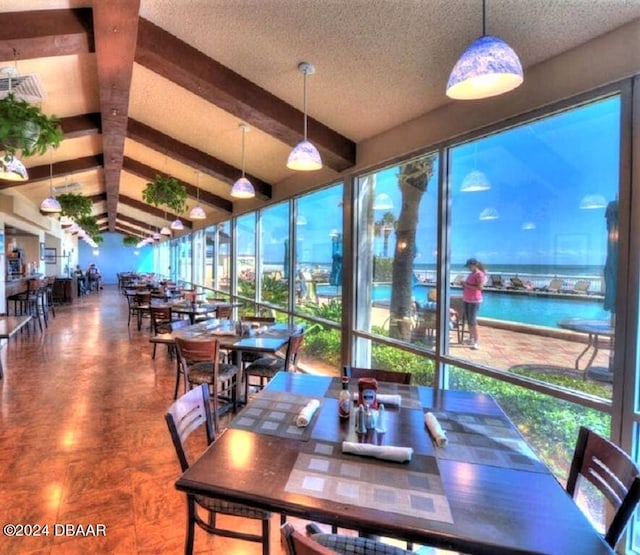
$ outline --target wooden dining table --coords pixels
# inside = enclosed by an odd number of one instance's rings
[[[339,378],[281,372],[231,421],[228,427],[176,482],[176,488],[190,494],[208,495],[284,514],[356,530],[472,554],[492,555],[509,554],[591,555],[613,553],[547,467],[541,462],[491,395],[378,382],[378,392],[401,398],[400,406],[385,407],[386,432],[356,433],[354,417],[342,421],[338,416]],[[411,460],[401,463],[345,453],[342,449],[342,441],[412,448]],[[436,447],[424,423],[426,411],[433,413],[449,436],[446,447]],[[294,425],[295,416],[311,398],[320,403],[307,428]],[[357,391],[356,381],[352,380],[350,390]]]
[[[211,302],[189,302],[181,300],[177,300],[173,302],[165,302],[158,299],[152,301],[152,306],[165,307],[170,307],[173,313],[185,315],[189,318],[191,324],[195,324],[197,317],[202,317],[214,313],[218,307],[231,307],[233,308],[241,306],[241,303],[235,302],[221,302],[217,301]]]
[[[171,336],[186,339],[204,339],[217,338],[220,343],[220,348],[232,352],[234,361],[238,366],[239,372],[237,382],[237,399],[240,404],[244,404],[242,383],[244,379],[242,364],[239,363],[244,352],[258,353],[266,355],[278,353],[285,345],[296,329],[282,323],[270,324],[242,331],[241,321],[216,319],[212,318],[175,330]]]

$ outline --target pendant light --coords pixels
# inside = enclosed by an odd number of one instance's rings
[[[170,224],[170,228],[173,230],[179,231],[184,229],[184,226],[182,222],[179,217]]]
[[[0,158],[0,179],[11,181],[24,181],[28,180],[28,173],[23,163],[12,154],[6,152],[5,155]]]
[[[255,197],[255,191],[253,186],[249,180],[245,176],[245,135],[249,128],[247,124],[242,123],[238,125],[242,132],[242,175],[233,185],[230,193],[232,197],[242,199],[252,198]]]
[[[303,113],[304,113],[304,140],[298,143],[291,152],[288,157],[287,166],[290,169],[300,171],[314,171],[322,168],[322,161],[318,150],[312,143],[307,140],[307,76],[313,74],[315,70],[314,66],[307,62],[301,62],[298,66],[299,71],[303,72],[304,78]]]
[[[197,194],[197,204],[191,210],[189,214],[190,219],[195,220],[201,220],[206,219],[206,214],[202,208],[199,203],[199,180],[200,172],[196,170]]]
[[[166,226],[166,223],[160,230],[160,235],[165,236],[170,236],[173,234],[172,233],[169,227]],[[167,214],[165,210],[164,215],[164,219],[166,220],[167,218]]]
[[[502,94],[512,90],[519,86],[523,81],[523,72],[520,60],[514,50],[500,38],[486,34],[486,0],[482,0],[482,36],[469,45],[455,65],[450,75],[446,89],[446,95],[451,98],[461,100],[469,100],[486,98]]]
[[[380,193],[375,196],[373,206],[373,210],[389,210],[393,209],[393,203],[391,197],[386,193]]]
[[[50,150],[50,196],[42,201],[40,207],[40,211],[47,214],[60,213],[62,209],[60,204],[54,196],[53,189],[53,159],[52,150]]]

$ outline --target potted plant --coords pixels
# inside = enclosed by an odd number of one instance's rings
[[[63,132],[57,117],[44,114],[39,107],[16,97],[13,93],[9,93],[6,97],[0,100],[0,147],[6,151],[6,156],[15,154],[15,150],[20,150],[23,157],[27,157],[36,154],[45,154],[49,147],[58,147],[63,138]]]
[[[185,187],[176,179],[170,176],[162,175],[156,175],[153,181],[147,183],[145,188],[142,193],[144,201],[155,206],[159,206],[163,205],[179,214],[183,213],[186,209],[187,191]]]
[[[103,238],[100,235],[100,228],[98,224],[97,220],[94,216],[90,215],[84,215],[75,219],[76,223],[97,243],[100,241],[96,240],[99,238],[101,243]]]
[[[68,193],[61,194],[56,197],[62,209],[60,215],[69,217],[76,221],[80,225],[77,219],[87,216],[91,216],[93,204],[91,199],[80,194]]]
[[[139,238],[129,235],[128,235],[124,237],[122,241],[124,246],[131,247],[135,247],[138,243],[140,240]]]

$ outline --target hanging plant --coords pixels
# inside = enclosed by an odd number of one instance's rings
[[[67,216],[73,219],[78,223],[78,219],[87,216],[91,216],[93,204],[91,199],[80,194],[68,193],[61,194],[56,197],[61,206],[61,216]]]
[[[122,241],[124,246],[130,247],[134,247],[139,243],[140,239],[136,237],[128,235],[128,236],[123,237]]]
[[[100,237],[100,228],[98,224],[97,219],[93,216],[89,215],[85,215],[80,217],[75,220],[78,225],[91,237],[97,242],[98,236],[102,242],[102,237]]]
[[[44,114],[39,107],[16,97],[13,93],[9,93],[6,97],[0,100],[0,147],[8,154],[12,155],[19,149],[23,157],[27,157],[37,154],[45,154],[50,147],[57,148],[63,139],[63,132],[57,117]]]
[[[170,176],[160,175],[156,175],[153,181],[147,183],[145,188],[142,193],[144,201],[155,206],[165,206],[178,214],[182,214],[186,210],[187,190],[178,180]]]

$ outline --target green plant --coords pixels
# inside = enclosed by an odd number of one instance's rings
[[[76,223],[97,243],[101,243],[103,239],[100,235],[100,229],[97,220],[94,216],[89,215],[85,215],[80,217],[76,219]]]
[[[61,216],[68,216],[78,223],[78,219],[91,215],[93,204],[91,199],[80,194],[68,193],[57,195],[56,197],[62,209]]]
[[[9,93],[6,97],[0,100],[0,144],[7,154],[14,154],[16,150],[21,150],[22,156],[27,157],[36,154],[45,154],[49,147],[57,148],[63,139],[63,132],[57,117],[45,115],[39,107],[16,97],[13,93]]]
[[[122,241],[124,246],[131,247],[135,246],[139,243],[139,238],[132,236],[129,235],[124,237]]]
[[[165,206],[178,214],[182,214],[186,209],[187,189],[174,177],[157,174],[153,181],[147,183],[145,188],[142,193],[144,201],[155,206]]]

